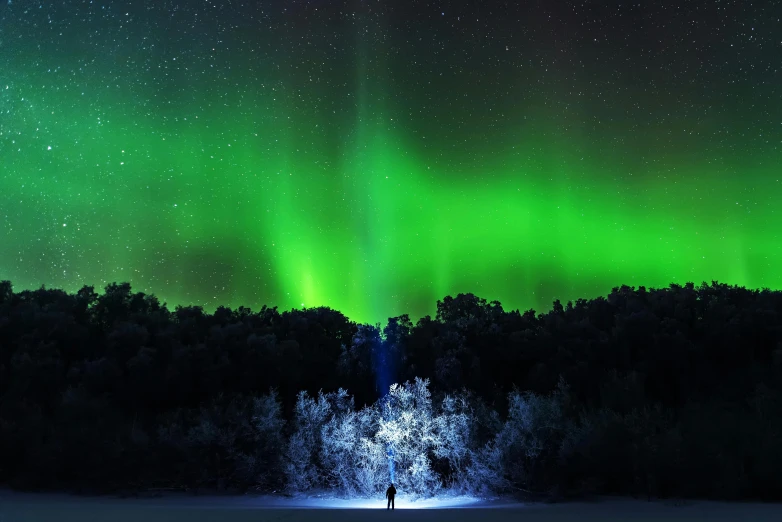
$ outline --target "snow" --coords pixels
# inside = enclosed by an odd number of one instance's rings
[[[31,494],[0,491],[0,522],[87,522],[156,522],[171,521],[194,522],[372,522],[390,517],[401,517],[407,522],[582,522],[624,521],[647,522],[744,521],[761,522],[782,520],[782,505],[768,504],[701,502],[650,502],[626,499],[609,499],[593,502],[550,504],[525,504],[500,500],[484,501],[468,497],[449,497],[409,503],[403,498],[397,498],[397,513],[386,512],[384,499],[368,500],[340,500],[321,496],[293,498],[252,496],[226,497],[167,496],[163,498],[139,499],[123,499],[107,497],[90,498],[45,494]]]

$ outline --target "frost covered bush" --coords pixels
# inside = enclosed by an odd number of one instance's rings
[[[441,486],[441,481],[431,468],[429,456],[438,445],[435,424],[432,414],[432,404],[428,380],[416,378],[413,382],[392,385],[386,398],[382,401],[380,426],[376,436],[378,440],[388,451],[395,473],[395,484],[400,492],[417,495],[434,494]]]
[[[514,392],[509,395],[507,417],[502,423],[495,413],[478,403],[483,429],[492,437],[485,443],[487,434],[479,441],[479,419],[474,410],[468,394],[445,395],[435,408],[427,379],[417,379],[413,381],[392,385],[387,395],[376,404],[356,411],[353,398],[344,390],[311,397],[303,392],[299,394],[294,413],[293,426],[285,453],[285,472],[288,486],[292,491],[301,492],[314,489],[329,489],[347,496],[381,494],[392,479],[400,494],[411,497],[430,496],[445,488],[453,492],[478,494],[516,489],[549,490],[557,485],[551,470],[577,453],[581,441],[589,434],[589,425],[568,418],[569,392],[563,381],[551,395]]]
[[[304,392],[299,394],[295,408],[293,427],[285,454],[285,473],[289,489],[295,492],[324,488],[333,490],[348,496],[377,494],[385,489],[388,478],[388,469],[383,446],[375,439],[379,418],[377,407],[368,407],[356,412],[353,399],[344,389],[331,393],[319,393],[315,399]]]
[[[321,428],[321,459],[325,481],[331,486],[352,495],[356,493],[354,477],[356,447],[360,435],[357,425],[357,415],[353,408],[353,402],[350,398],[349,407],[342,410],[332,410],[329,418]],[[339,391],[344,393],[344,389]]]
[[[446,480],[450,486],[458,483],[460,489],[472,489],[462,477],[474,453],[471,433],[472,415],[465,397],[445,397],[438,411],[434,411],[428,380],[417,379],[412,382],[392,385],[387,396],[374,405],[355,411],[353,399],[343,390],[311,397],[305,393],[299,394],[295,409],[293,428],[285,454],[285,470],[289,488],[294,491],[304,491],[316,488],[333,489],[345,495],[373,495],[382,493],[392,479],[401,493],[413,496],[426,496],[436,493]],[[433,469],[432,462],[437,460],[447,463],[446,472],[441,475]]]
[[[322,429],[330,413],[330,406],[324,394],[320,393],[317,398],[312,398],[305,392],[300,392],[297,398],[293,421],[294,429],[288,442],[285,454],[285,472],[288,487],[294,491],[304,491],[315,487],[322,479],[320,470],[318,453],[321,448],[322,434]]]
[[[367,407],[358,412],[356,416],[357,425],[360,435],[355,446],[353,475],[356,491],[360,494],[366,496],[382,493],[386,489],[389,479],[389,471],[386,450],[374,435],[378,430],[379,414],[376,407]]]
[[[434,456],[446,462],[448,466],[445,478],[451,487],[461,490],[473,491],[476,487],[468,481],[465,471],[474,459],[475,451],[475,417],[471,410],[466,396],[463,394],[457,397],[448,395],[443,399],[440,411],[434,418],[435,439]]]
[[[561,379],[554,392],[546,396],[515,391],[508,395],[509,405],[507,418],[496,436],[477,453],[467,472],[470,483],[476,485],[478,490],[483,489],[498,491],[517,489],[549,493],[560,486],[558,476],[551,472],[576,452],[580,442],[589,436],[591,427],[585,418],[573,419],[566,415],[569,404],[569,389]]]
[[[336,393],[325,395],[330,406],[329,417],[321,429],[321,462],[324,485],[350,496],[357,495],[370,495],[379,493],[384,490],[388,475],[383,448],[374,438],[379,419],[376,408],[365,408],[357,412],[354,409],[354,401],[343,389]]]

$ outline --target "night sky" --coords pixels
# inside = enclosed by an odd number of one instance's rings
[[[592,298],[622,284],[653,286],[715,280],[754,287],[782,288],[782,9],[778,1],[661,0],[637,2],[335,0],[221,0],[49,1],[1,0],[0,27],[0,279],[12,279],[16,290],[44,285],[68,289],[125,281],[174,305],[306,307],[328,305],[359,321],[383,321],[391,315],[433,313],[436,299],[469,291],[512,308],[548,310],[553,299]]]

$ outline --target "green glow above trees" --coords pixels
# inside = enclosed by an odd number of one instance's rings
[[[47,284],[72,289],[124,280],[173,304],[301,307],[328,305],[359,321],[376,322],[406,312],[414,317],[433,312],[437,298],[468,291],[513,308],[547,308],[552,300],[597,296],[620,284],[655,286],[715,280],[754,287],[782,287],[782,240],[780,126],[768,127],[767,120],[779,107],[768,86],[701,92],[669,83],[667,96],[653,97],[627,78],[608,103],[592,79],[601,77],[601,62],[587,60],[584,72],[562,64],[554,74],[542,66],[521,67],[523,55],[500,54],[499,74],[482,62],[480,74],[455,75],[447,57],[420,73],[427,44],[407,50],[392,17],[360,15],[337,32],[307,33],[315,47],[298,46],[302,29],[289,25],[256,37],[260,54],[239,45],[240,33],[225,36],[225,48],[192,50],[167,33],[198,35],[186,27],[165,28],[153,16],[135,13],[141,30],[130,24],[132,38],[105,57],[112,32],[101,21],[68,23],[63,39],[31,25],[11,26],[0,81],[0,206],[3,216],[0,274],[23,289]],[[62,44],[78,38],[87,24],[101,36],[77,55]],[[677,94],[706,111],[699,119],[682,109]],[[757,108],[743,112],[736,100],[755,100]],[[141,44],[146,62],[126,57]],[[345,51],[327,51],[335,38]],[[536,82],[550,76],[551,87],[543,89]],[[569,72],[583,94],[573,94]],[[451,56],[463,50],[455,39]],[[25,42],[39,40],[42,50]]]

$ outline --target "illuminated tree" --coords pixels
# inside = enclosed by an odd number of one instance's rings
[[[294,425],[286,453],[286,471],[289,487],[295,491],[304,491],[317,486],[332,489],[346,495],[372,495],[382,492],[392,480],[402,493],[414,496],[430,495],[440,489],[442,480],[432,468],[432,458],[447,460],[454,475],[463,470],[471,455],[469,410],[464,398],[445,397],[441,415],[434,417],[428,380],[417,379],[412,382],[391,385],[387,396],[373,406],[355,412],[353,398],[344,390],[326,394],[321,392],[316,399],[301,392],[296,403]]]
[[[285,471],[288,487],[294,491],[305,491],[319,483],[321,479],[317,453],[320,449],[322,438],[322,428],[329,415],[330,406],[323,393],[316,398],[311,398],[307,393],[302,391],[298,394],[294,415],[294,430],[289,440],[285,454]]]
[[[329,487],[349,496],[358,495],[368,496],[380,493],[386,488],[389,473],[383,445],[376,439],[375,435],[378,429],[379,413],[376,407],[367,407],[357,412],[353,410],[353,399],[347,396],[343,389],[336,394],[330,394],[326,397],[340,399],[344,407],[332,407],[330,419],[322,426],[322,439],[321,462],[326,483]]]
[[[355,478],[357,490],[362,494],[368,496],[381,493],[387,486],[389,479],[389,470],[386,452],[386,448],[374,436],[379,420],[379,414],[376,407],[369,407],[363,409],[358,415],[359,422],[362,427],[362,432],[370,435],[360,437],[355,449]]]
[[[355,474],[355,457],[360,435],[357,414],[354,410],[354,400],[341,388],[336,394],[330,394],[328,418],[321,427],[321,445],[320,460],[322,464],[324,480],[330,488],[335,488],[349,495],[354,495],[356,491]]]
[[[466,396],[464,394],[457,396],[447,396],[443,399],[440,413],[434,418],[435,440],[434,454],[436,458],[445,460],[449,464],[451,484],[460,483],[461,487],[471,487],[464,483],[464,477],[463,473],[471,461],[474,453],[473,447],[474,441],[473,432],[475,419],[470,409]]]
[[[381,407],[382,414],[377,439],[387,448],[391,461],[391,472],[395,474],[394,481],[400,491],[416,495],[435,493],[441,486],[441,482],[431,468],[428,456],[437,446],[436,434],[432,414],[432,405],[428,379],[416,378],[412,383],[407,382],[402,385],[396,384],[392,385],[387,396],[383,401]]]
[[[374,438],[378,428],[379,413],[376,407],[367,407],[358,412],[354,411],[354,399],[343,389],[330,393],[320,392],[317,398],[311,398],[305,391],[299,394],[295,408],[294,430],[290,437],[285,456],[286,463],[285,470],[288,486],[293,491],[304,491],[317,487],[332,489],[348,496],[359,494],[368,495],[379,493],[388,479],[388,468],[385,460],[383,446]]]

